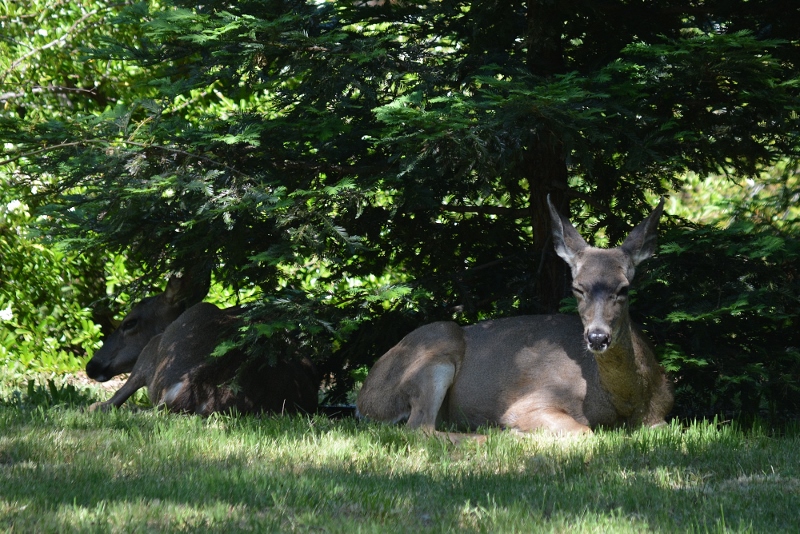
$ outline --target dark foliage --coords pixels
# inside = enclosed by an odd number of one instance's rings
[[[75,246],[124,251],[153,278],[207,259],[214,260],[217,279],[234,288],[260,288],[265,296],[251,312],[259,325],[245,335],[246,341],[269,339],[263,350],[311,354],[332,380],[338,398],[352,382],[351,370],[370,362],[415,325],[444,317],[470,322],[493,316],[553,311],[569,286],[567,269],[551,250],[545,197],[550,193],[558,206],[582,224],[584,234],[602,231],[613,244],[649,209],[648,194],[663,194],[680,185],[686,172],[752,175],[782,159],[798,156],[798,11],[792,2],[772,2],[486,1],[396,2],[373,7],[362,3],[255,0],[245,2],[174,3],[154,12],[145,3],[124,7],[114,24],[115,32],[138,38],[112,39],[84,51],[91,61],[125,61],[137,66],[143,81],[118,100],[104,92],[109,105],[103,114],[66,114],[43,119],[0,114],[0,133],[23,154],[19,184],[44,183],[30,199],[43,215],[46,234]],[[678,276],[685,264],[650,282],[654,295],[646,316],[668,321],[661,333],[682,356],[664,354],[686,392],[695,392],[706,368],[692,363],[689,322],[670,313],[694,314],[706,297],[685,290],[717,277],[712,254],[695,282]],[[749,326],[723,305],[718,335],[748,336]],[[748,231],[707,234],[714,247]],[[703,403],[696,413],[728,409],[721,400]],[[737,356],[735,377],[757,372]],[[753,399],[732,390],[743,405]],[[683,244],[685,258],[699,251]]]
[[[719,414],[749,422],[758,417],[776,423],[800,417],[800,245],[796,236],[748,221],[737,223],[726,229],[702,228],[669,230],[663,237],[659,257],[640,281],[636,308],[646,322],[650,337],[657,342],[663,363],[676,379],[676,415],[688,418],[707,417]]]

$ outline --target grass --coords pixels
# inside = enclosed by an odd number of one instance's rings
[[[586,438],[522,437],[490,428],[486,444],[467,442],[457,446],[398,427],[316,417],[266,418],[218,416],[207,418],[125,409],[107,413],[88,413],[81,409],[94,393],[71,394],[63,404],[33,388],[38,402],[0,402],[0,530],[18,532],[169,532],[179,531],[338,532],[783,532],[800,531],[800,432],[776,438],[758,430],[743,432],[732,426],[701,423],[650,430],[600,432]]]

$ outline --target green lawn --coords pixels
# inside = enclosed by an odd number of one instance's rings
[[[73,406],[20,402],[20,397],[1,396],[0,411],[0,530],[8,532],[148,532],[171,531],[431,532],[452,531],[509,532],[559,532],[726,531],[783,532],[800,531],[800,432],[777,438],[758,431],[742,432],[728,425],[696,424],[684,429],[677,424],[658,430],[601,432],[586,438],[524,437],[489,429],[487,443],[466,442],[457,446],[398,427],[314,418],[193,417],[124,408],[112,413],[88,413],[81,410],[82,392]]]

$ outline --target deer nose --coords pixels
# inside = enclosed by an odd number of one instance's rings
[[[101,382],[107,381],[110,377],[106,377],[107,366],[92,359],[87,363],[86,368],[86,373],[88,377]]]
[[[599,330],[593,330],[588,332],[586,337],[589,347],[589,349],[595,352],[603,352],[610,346],[610,334]]]

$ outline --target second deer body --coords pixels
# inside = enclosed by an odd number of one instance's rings
[[[484,425],[497,425],[525,432],[541,429],[559,433],[590,432],[593,427],[604,426],[663,424],[673,402],[672,389],[645,336],[629,319],[627,293],[637,265],[655,252],[656,230],[663,206],[663,200],[651,215],[634,229],[619,249],[601,249],[589,246],[566,218],[559,215],[550,203],[555,251],[570,265],[580,318],[563,315],[541,315],[491,320],[464,327],[452,322],[441,322],[419,327],[374,363],[356,400],[360,415],[387,423],[407,420],[408,426],[433,431],[441,422],[471,429]]]
[[[119,407],[140,388],[147,387],[151,402],[175,412],[187,412],[205,415],[225,411],[288,413],[316,411],[319,379],[312,363],[306,359],[295,361],[278,361],[273,367],[262,362],[249,362],[243,352],[235,350],[220,357],[213,357],[212,352],[220,342],[242,325],[239,308],[221,309],[210,303],[191,304],[192,283],[184,278],[173,277],[164,292],[139,302],[125,318],[119,328],[106,339],[103,346],[86,365],[88,377],[103,382],[120,373],[130,373],[128,380],[108,401],[92,404],[91,410]]]

